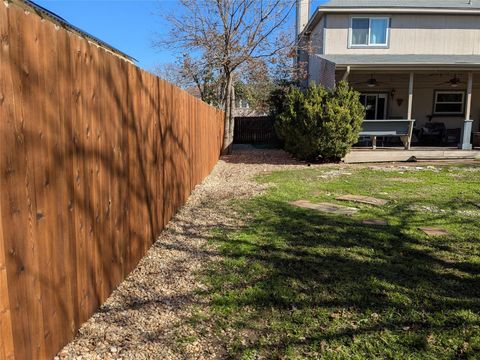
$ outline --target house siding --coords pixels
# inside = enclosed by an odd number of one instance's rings
[[[325,31],[316,30],[324,27],[321,21],[312,32],[312,42],[317,33],[325,34],[323,53],[328,54],[428,54],[460,55],[480,55],[480,16],[460,15],[419,15],[395,14],[390,16],[391,20],[389,48],[348,48],[348,36],[351,14],[329,14]]]

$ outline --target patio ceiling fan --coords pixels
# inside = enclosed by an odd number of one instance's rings
[[[384,83],[382,83],[377,81],[373,74],[372,74],[370,78],[365,82],[365,81],[354,83],[354,85],[365,85],[370,88],[374,88],[379,86]]]
[[[448,81],[436,84],[437,85],[448,85],[455,88],[456,87],[457,87],[461,84],[462,80],[461,82],[460,77],[459,79],[455,73],[454,77],[449,80]]]

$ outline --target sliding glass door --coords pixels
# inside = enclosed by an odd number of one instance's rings
[[[360,95],[360,101],[365,107],[366,114],[365,119],[368,120],[379,120],[387,118],[387,94],[383,93],[365,93]]]

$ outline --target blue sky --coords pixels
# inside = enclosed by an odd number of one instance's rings
[[[159,14],[166,12],[179,11],[179,5],[177,0],[34,0],[35,2],[62,17],[69,22],[137,59],[140,67],[151,71],[157,64],[173,62],[176,56],[174,52],[152,48],[152,40],[159,34],[165,33],[168,26]],[[316,8],[324,0],[312,0],[312,9]],[[292,34],[294,29],[294,19],[292,15],[289,20],[291,24]]]

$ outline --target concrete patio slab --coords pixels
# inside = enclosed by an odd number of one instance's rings
[[[449,232],[447,230],[439,228],[429,227],[422,227],[418,229],[420,230],[426,234],[426,235],[434,237],[437,236],[445,236],[449,235]]]
[[[376,206],[382,206],[387,204],[389,202],[386,200],[367,196],[355,195],[344,195],[336,198],[338,199],[336,200],[349,201],[363,203]]]
[[[357,208],[341,206],[341,205],[330,203],[320,203],[316,204],[306,200],[298,200],[296,201],[290,202],[290,204],[299,207],[304,208],[330,213],[344,215],[351,215],[357,212],[358,210]]]
[[[460,150],[456,148],[426,147],[412,147],[412,150],[405,150],[402,148],[378,148],[375,150],[368,148],[355,148],[343,159],[345,163],[365,163],[388,162],[424,161],[441,160],[450,160],[454,159],[465,160],[463,159],[473,160],[480,156],[480,149],[468,150]]]

